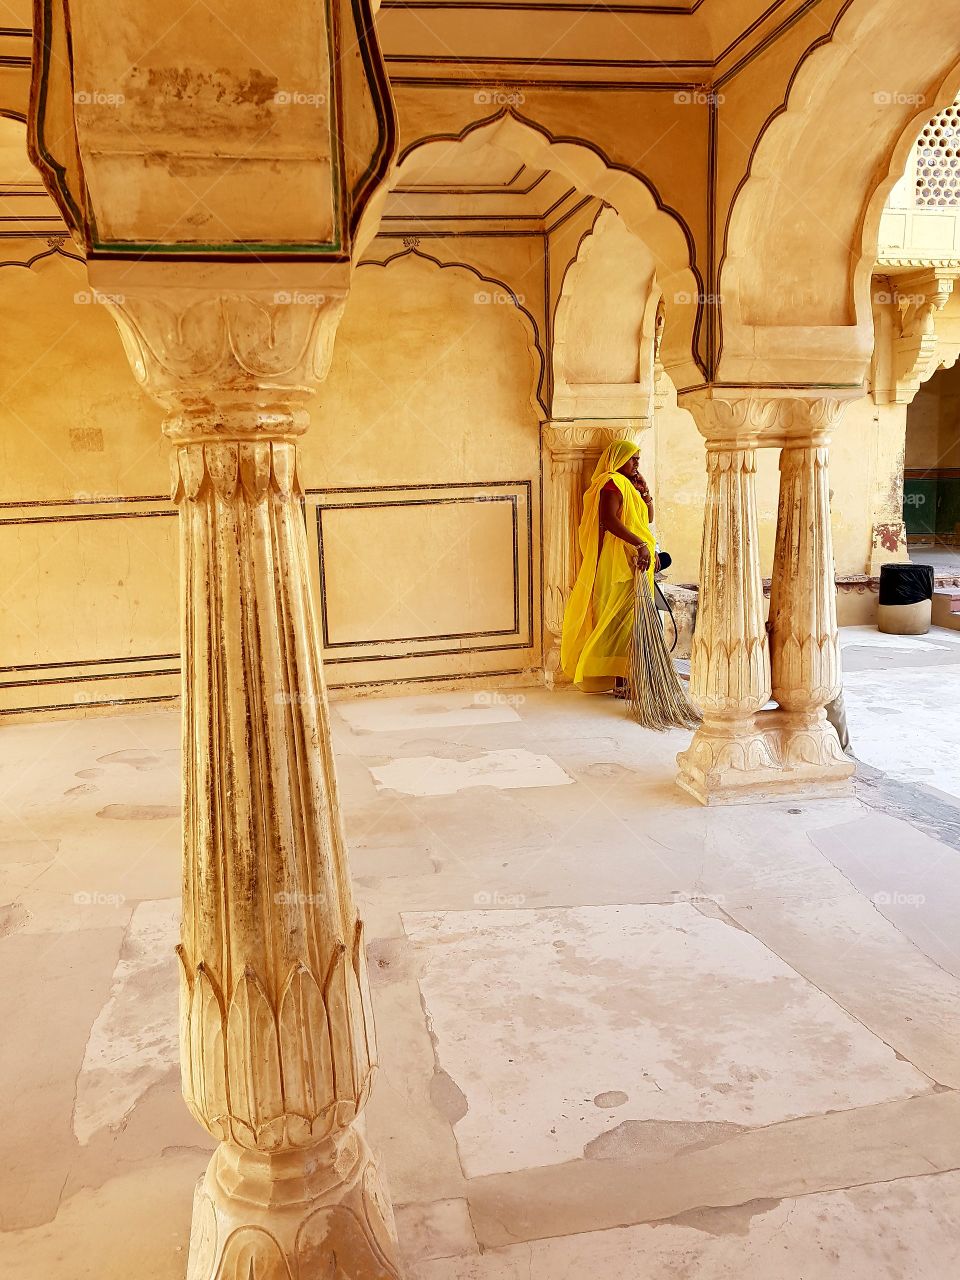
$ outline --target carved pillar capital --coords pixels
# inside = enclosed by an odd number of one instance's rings
[[[129,284],[100,294],[116,320],[130,365],[140,386],[168,411],[163,431],[174,441],[232,438],[288,438],[303,434],[309,422],[306,406],[329,369],[335,335],[347,296],[341,288],[327,292],[260,288],[239,292],[222,285],[208,289]]]
[[[686,393],[679,397],[680,406],[691,411],[709,449],[783,447],[793,442],[827,442],[841,418],[847,402],[864,394],[860,387],[838,390],[823,388],[770,388],[738,386],[734,387],[709,387]]]
[[[630,418],[617,420],[591,420],[549,421],[544,423],[542,434],[543,443],[552,458],[564,458],[570,456],[583,456],[590,453],[598,454],[611,443],[624,438],[637,441],[644,430],[650,428],[651,420],[644,418]]]

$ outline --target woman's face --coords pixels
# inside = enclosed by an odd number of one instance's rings
[[[638,455],[634,453],[620,469],[620,473],[632,480],[637,476],[639,463]]]

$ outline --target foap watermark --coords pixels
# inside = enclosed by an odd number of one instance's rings
[[[919,906],[925,904],[926,896],[922,894],[908,894],[897,891],[890,892],[882,891],[872,895],[872,902],[877,906]]]
[[[930,300],[929,295],[919,292],[913,293],[885,290],[877,290],[873,296],[875,302],[880,305],[887,304],[904,307],[913,306],[918,307],[927,304]]]
[[[711,904],[722,908],[726,901],[725,895],[713,893],[709,894],[703,893],[694,893],[676,890],[671,892],[669,905],[684,904],[689,904],[699,907]]]
[[[504,305],[511,304],[521,306],[525,301],[525,295],[499,290],[481,290],[474,294],[474,303],[478,305]]]
[[[873,100],[876,105],[919,106],[924,105],[926,99],[923,93],[906,93],[895,90],[878,90],[873,93]]]
[[[118,92],[108,92],[100,90],[86,90],[74,92],[74,103],[78,105],[117,108],[125,103],[125,95]]]
[[[478,90],[474,95],[474,103],[478,105],[509,106],[521,106],[525,101],[525,94],[518,89],[503,89],[488,89]]]
[[[925,505],[927,501],[927,495],[920,492],[915,492],[904,495],[904,505],[908,506],[919,507]]]
[[[273,104],[283,106],[292,105],[318,108],[326,105],[327,99],[326,95],[321,93],[297,91],[278,91],[273,98]]]
[[[273,300],[276,305],[298,305],[321,306],[327,302],[327,295],[322,293],[316,293],[300,291],[278,291],[273,294]]]
[[[125,302],[125,295],[120,293],[108,293],[93,289],[79,291],[74,294],[73,299],[75,305],[109,305],[122,306]]]
[[[104,906],[115,907],[122,906],[126,900],[125,895],[121,893],[105,891],[97,889],[78,890],[73,896],[73,900],[76,905],[83,906]]]
[[[514,694],[495,691],[480,691],[474,695],[473,701],[476,706],[503,706],[515,708],[523,705],[526,700],[525,695],[518,693]]]
[[[280,891],[273,896],[273,900],[276,905],[292,905],[296,906],[311,905],[322,905],[326,900],[325,896],[320,894],[312,894],[296,891]]]
[[[724,305],[724,295],[720,293],[700,293],[685,291],[677,291],[673,296],[674,302],[680,305],[696,304],[701,305]]]
[[[504,893],[498,890],[483,890],[476,893],[473,898],[474,905],[480,907],[522,907],[527,899],[524,894]]]
[[[725,96],[721,93],[708,88],[694,88],[696,89],[681,90],[674,93],[673,100],[678,105],[718,106],[725,101]]]
[[[311,706],[318,705],[320,701],[320,695],[316,693],[300,693],[289,691],[279,691],[274,694],[273,700],[275,705],[288,706]]]

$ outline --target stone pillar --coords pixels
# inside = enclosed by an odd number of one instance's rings
[[[399,1274],[392,1213],[378,1165],[364,1137],[362,1115],[377,1058],[361,926],[352,895],[331,745],[317,624],[310,592],[296,442],[308,425],[304,403],[326,371],[343,296],[315,295],[317,302],[289,302],[299,295],[131,289],[110,295],[131,364],[141,384],[168,409],[164,429],[173,446],[173,493],[180,510],[182,576],[184,819],[180,1034],[183,1092],[195,1119],[220,1143],[196,1195],[188,1270],[190,1280],[334,1276],[349,1280],[396,1280]]]
[[[813,783],[819,791],[834,783],[844,788],[855,765],[843,754],[835,729],[827,721],[824,708],[841,691],[842,677],[836,606],[836,586],[831,531],[827,436],[813,426],[804,443],[785,442],[780,455],[780,486],[776,543],[771,590],[770,625],[773,696],[781,711],[769,715],[770,730],[785,777]],[[815,406],[800,404],[794,414],[795,428],[803,428],[803,418],[837,421],[844,406],[820,400]]]
[[[698,424],[707,436],[707,485],[697,619],[691,653],[691,695],[704,716],[689,748],[678,756],[679,785],[705,804],[745,798],[773,783],[777,778],[776,762],[755,718],[770,696],[770,672],[759,556],[755,482],[756,454],[748,433],[725,438],[722,431],[710,437],[727,423],[722,410],[718,416],[715,401],[699,401]]]
[[[564,610],[581,565],[578,531],[582,510],[582,498],[603,449],[616,440],[623,438],[635,439],[649,423],[646,419],[628,419],[618,425],[612,422],[546,422],[543,427],[544,472],[550,486],[545,496],[545,532],[543,597],[544,671],[547,684],[553,687],[569,683],[560,666],[560,649]]]
[[[839,419],[845,403],[839,396],[817,396],[807,389],[707,388],[684,397],[706,439],[708,478],[697,623],[692,650],[691,693],[705,717],[688,750],[680,754],[678,784],[704,803],[760,800],[797,792],[820,794],[847,788],[852,765],[841,752],[835,732],[826,722],[823,707],[839,691],[840,671],[827,466],[828,431]],[[764,614],[755,495],[756,448],[781,447],[781,488],[770,619],[772,669]],[[779,709],[763,709],[773,693]]]

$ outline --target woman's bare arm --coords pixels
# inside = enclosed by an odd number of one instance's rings
[[[600,519],[602,527],[628,544],[636,548],[640,566],[644,570],[648,568],[650,563],[650,553],[648,545],[631,532],[621,520],[622,498],[619,493],[602,491],[600,497]]]

